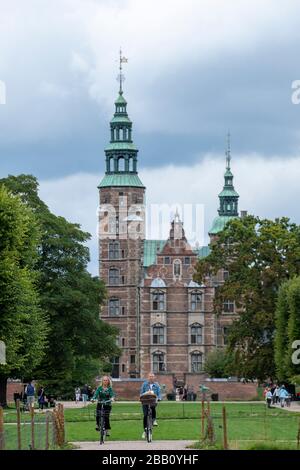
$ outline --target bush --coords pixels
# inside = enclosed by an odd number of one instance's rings
[[[230,370],[232,362],[231,355],[227,353],[223,350],[218,349],[209,353],[208,353],[204,367],[204,371],[209,374],[211,378],[215,377],[216,378],[225,378],[231,375]]]
[[[172,401],[176,400],[176,394],[174,393],[169,393],[166,395],[167,399],[168,400],[172,400]]]

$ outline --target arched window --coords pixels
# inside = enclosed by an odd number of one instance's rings
[[[200,372],[203,370],[203,356],[201,352],[199,351],[195,351],[191,353],[191,372],[195,373]]]
[[[112,172],[114,171],[114,161],[113,157],[110,157],[109,160],[109,171]]]
[[[120,252],[119,242],[117,241],[113,241],[109,243],[109,259],[111,260],[115,259],[119,259],[120,255],[119,256]]]
[[[119,157],[118,162],[118,171],[125,171],[125,161],[124,157]]]
[[[153,344],[164,344],[165,342],[164,336],[165,328],[162,324],[158,323],[157,323],[152,326],[153,333],[152,340]]]
[[[152,309],[155,311],[163,311],[165,308],[165,293],[161,291],[156,291],[152,293]]]
[[[160,351],[157,351],[153,353],[153,371],[154,373],[163,372],[167,369],[166,368],[164,360],[164,353]]]
[[[120,282],[120,273],[118,268],[110,268],[109,271],[109,285],[118,285]]]
[[[191,344],[198,344],[198,345],[202,344],[203,340],[202,333],[202,327],[199,323],[195,323],[190,326],[191,342]]]
[[[120,358],[117,356],[116,356],[111,359],[112,369],[111,377],[114,378],[119,378],[120,370]]]
[[[129,163],[129,171],[133,171],[133,158],[131,157],[130,156],[128,161]]]
[[[181,276],[181,261],[177,259],[175,260],[174,261],[173,266],[173,270],[174,276]]]
[[[120,303],[119,299],[115,298],[111,298],[113,299],[109,299],[109,315],[112,316],[119,316],[120,312]]]
[[[191,311],[200,311],[202,306],[202,293],[198,292],[193,292],[192,291],[190,300],[191,304]]]

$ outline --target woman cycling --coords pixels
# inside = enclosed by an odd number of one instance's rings
[[[96,390],[93,396],[91,401],[98,400],[97,406],[96,417],[96,421],[97,425],[96,427],[96,431],[99,431],[100,422],[101,402],[108,402],[103,405],[105,416],[105,427],[106,431],[111,430],[109,416],[112,408],[111,403],[114,399],[115,395],[112,388],[112,383],[111,379],[107,376],[103,376],[102,381],[101,379],[100,385]],[[110,436],[108,432],[106,432],[106,436]]]

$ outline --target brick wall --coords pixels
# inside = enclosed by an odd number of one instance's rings
[[[14,397],[13,396],[15,392],[20,393],[22,393],[24,390],[24,384],[20,382],[7,382],[7,400],[8,402],[12,402],[14,401]]]

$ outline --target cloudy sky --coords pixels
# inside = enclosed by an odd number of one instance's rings
[[[147,187],[147,204],[198,205],[202,207],[197,236],[199,243],[206,243],[205,235],[217,210],[217,195],[223,183],[225,138],[229,128],[232,136],[232,167],[235,178],[235,186],[240,195],[239,207],[255,214],[272,218],[285,214],[300,224],[298,205],[300,196],[300,105],[292,102],[293,82],[300,79],[299,49],[300,39],[300,2],[294,0],[142,0],[0,0],[0,79],[6,88],[6,104],[0,104],[0,178],[8,174],[31,173],[39,178],[42,197],[53,211],[79,223],[92,234],[90,270],[97,273],[96,226],[97,186],[104,174],[104,148],[109,139],[109,121],[113,113],[113,103],[117,94],[118,52],[121,45],[128,60],[126,66],[125,96],[128,102],[128,111],[134,125],[133,136],[139,151],[139,167],[141,179]],[[149,237],[166,236],[166,230],[160,235],[148,226]]]

